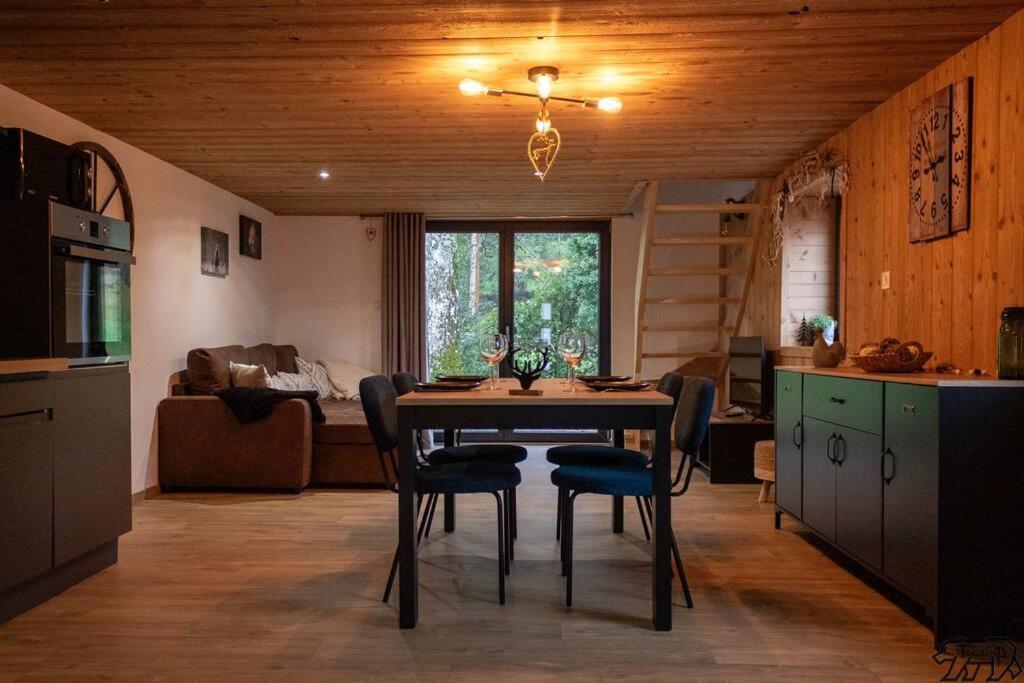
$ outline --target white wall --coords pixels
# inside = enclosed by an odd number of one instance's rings
[[[276,244],[273,215],[253,204],[116,139],[0,85],[0,126],[24,128],[66,143],[90,139],[107,147],[123,166],[132,194],[136,219],[135,253],[139,262],[132,272],[133,357],[132,364],[132,489],[136,492],[157,484],[155,429],[155,407],[167,393],[169,374],[184,368],[185,355],[190,348],[234,343],[253,344],[275,338],[270,293],[270,263],[238,255],[238,220],[240,212],[263,222],[265,259],[274,256],[267,243]],[[200,275],[200,226],[218,229],[229,234],[230,272],[226,279]]]
[[[380,371],[381,289],[381,219],[362,219],[358,217],[312,217],[278,216],[271,241],[265,240],[265,252],[271,252],[274,266],[272,297],[275,320],[274,330],[277,342],[295,344],[301,356],[312,360],[342,358],[374,371]],[[367,239],[366,228],[374,228],[378,233],[372,242]]]

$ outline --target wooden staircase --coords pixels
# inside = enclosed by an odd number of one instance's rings
[[[746,203],[686,204],[657,204],[658,182],[649,182],[645,191],[641,243],[636,290],[636,335],[634,376],[644,377],[644,361],[648,359],[679,359],[684,374],[700,374],[714,378],[718,387],[720,405],[726,399],[723,389],[729,338],[738,334],[745,311],[757,254],[762,237],[763,206],[768,197],[769,185],[768,181],[759,181]],[[657,216],[666,214],[707,214],[728,215],[745,214],[749,234],[733,235],[716,234],[655,236],[655,223]],[[710,246],[719,246],[719,262],[717,266],[666,267],[651,267],[651,251],[662,247]],[[718,277],[718,296],[693,296],[653,297],[648,295],[648,284],[652,278],[687,278],[692,277]],[[701,333],[714,332],[716,341],[709,348],[690,351],[649,351],[644,348],[650,334]],[[675,306],[684,322],[672,323],[648,321],[649,306]],[[687,319],[687,307],[716,305],[718,309],[718,322],[692,322]],[[730,250],[743,249],[743,260],[730,259]]]

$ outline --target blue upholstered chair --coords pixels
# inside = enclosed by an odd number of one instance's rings
[[[499,603],[505,605],[505,576],[510,570],[508,520],[508,496],[521,482],[521,473],[514,464],[480,462],[458,462],[440,465],[425,462],[417,467],[414,485],[417,496],[417,544],[422,539],[431,509],[439,495],[454,494],[489,493],[495,497],[497,504],[498,538]],[[382,474],[390,489],[397,493],[399,485],[406,485],[398,480],[398,465],[396,455],[399,438],[395,387],[385,376],[376,375],[360,381],[360,396],[369,429],[377,447]],[[388,601],[397,571],[399,555],[396,549],[383,598],[384,603]]]
[[[473,445],[447,447],[424,453],[419,444],[421,458],[424,462],[435,466],[448,464],[480,462],[497,463],[515,465],[527,459],[527,450],[521,446],[509,444],[475,444]],[[412,373],[400,372],[392,375],[392,381],[399,396],[414,391],[418,380]],[[512,489],[508,497],[508,508],[506,512],[511,540],[517,539],[517,514],[515,489]],[[427,513],[427,523],[425,535],[429,536],[438,497],[434,496]],[[510,559],[514,559],[514,544],[510,543]]]
[[[558,466],[567,465],[617,466],[644,468],[649,465],[649,458],[645,453],[630,449],[594,444],[573,445],[559,446],[548,449],[546,458],[549,462]],[[673,398],[673,416],[679,403],[684,381],[683,376],[675,372],[667,372],[659,381],[656,390]],[[560,536],[565,502],[560,490],[556,518],[556,541]],[[650,540],[647,518],[640,497],[635,498],[645,538]]]
[[[563,573],[566,577],[566,605],[572,606],[573,522],[574,503],[577,496],[584,493],[641,498],[644,502],[648,516],[652,519],[651,500],[653,493],[653,482],[651,469],[625,465],[606,466],[598,465],[562,465],[551,473],[551,482],[558,487],[565,503],[561,535],[562,545]],[[685,380],[675,422],[675,442],[682,455],[672,486],[671,496],[680,496],[686,492],[690,483],[698,451],[707,431],[715,395],[715,385],[712,380],[702,377],[690,377]],[[674,559],[688,608],[693,605],[674,531],[671,540]]]

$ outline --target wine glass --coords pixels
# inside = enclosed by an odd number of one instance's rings
[[[558,337],[557,346],[559,354],[565,361],[568,366],[569,392],[575,392],[575,370],[582,360],[586,352],[586,336],[582,333],[574,330],[570,330],[563,333]]]
[[[491,390],[497,390],[497,367],[508,354],[508,336],[498,332],[480,334],[477,340],[479,352],[482,358],[487,364]]]

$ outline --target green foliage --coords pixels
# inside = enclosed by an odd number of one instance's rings
[[[809,322],[810,327],[815,330],[824,330],[831,326],[835,325],[836,321],[833,317],[827,314],[819,314],[812,317]]]
[[[578,371],[582,374],[595,373],[598,367],[599,293],[600,272],[599,237],[593,233],[521,233],[516,235],[514,260],[519,271],[514,274],[514,314],[517,348],[546,343],[554,348],[559,334],[572,328],[585,332],[592,344]],[[492,233],[428,233],[426,248],[428,360],[431,374],[486,374],[486,365],[480,357],[477,346],[478,335],[498,331],[499,259],[498,234]],[[567,369],[564,361],[552,352],[553,362],[546,375],[565,376]],[[544,320],[547,307],[543,304],[550,304],[550,318]],[[473,278],[474,265],[480,276]]]

